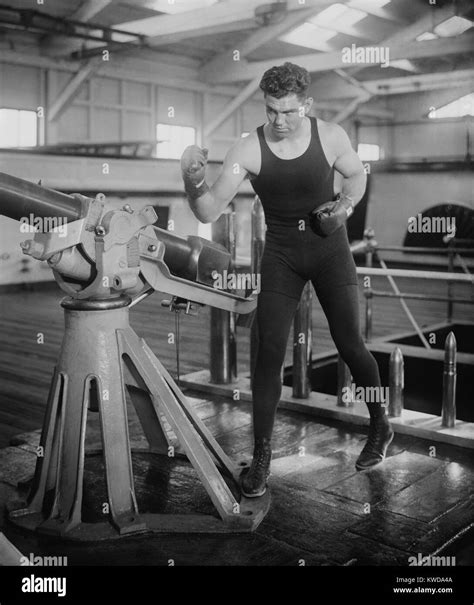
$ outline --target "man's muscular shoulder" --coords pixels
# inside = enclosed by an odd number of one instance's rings
[[[237,164],[248,173],[250,177],[253,175],[258,174],[260,167],[260,149],[257,132],[253,131],[248,136],[237,140],[227,154],[226,160],[233,164]]]
[[[343,154],[347,149],[351,149],[351,144],[348,136],[344,129],[339,124],[322,120],[318,118],[317,121],[321,143],[330,164],[332,165],[336,158]]]
[[[336,144],[342,140],[347,138],[347,135],[345,131],[339,124],[332,122],[325,121],[318,118],[317,120],[318,128],[319,132],[332,142],[335,142]]]

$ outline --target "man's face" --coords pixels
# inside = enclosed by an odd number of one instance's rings
[[[303,100],[293,93],[280,98],[277,98],[270,95],[265,95],[266,112],[270,125],[276,137],[281,138],[286,138],[299,129],[305,116],[311,105],[312,99],[308,98]]]

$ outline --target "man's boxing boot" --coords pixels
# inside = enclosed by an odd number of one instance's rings
[[[270,439],[266,438],[257,438],[255,443],[252,463],[249,471],[243,477],[241,481],[242,494],[247,497],[258,497],[263,495],[266,491],[267,481],[270,474],[270,465],[272,453]]]
[[[387,449],[393,438],[394,433],[385,414],[381,414],[370,419],[369,431],[367,441],[358,458],[355,465],[357,470],[362,471],[373,467],[382,462],[385,457]]]

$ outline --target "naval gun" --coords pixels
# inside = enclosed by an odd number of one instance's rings
[[[65,329],[59,357],[53,373],[40,443],[40,452],[28,496],[10,505],[9,520],[22,528],[73,540],[95,540],[149,532],[192,532],[253,531],[263,519],[269,507],[269,494],[253,500],[242,496],[239,485],[240,474],[248,469],[248,461],[237,463],[229,458],[200,419],[169,373],[142,338],[138,337],[129,324],[129,309],[155,291],[169,293],[173,298],[169,309],[189,309],[194,305],[207,305],[239,314],[251,313],[256,307],[258,290],[245,296],[214,288],[215,276],[229,269],[231,256],[223,246],[196,236],[182,238],[155,226],[157,215],[152,205],[134,210],[128,203],[119,208],[102,194],[92,198],[79,194],[68,195],[0,172],[0,213],[18,221],[38,222],[49,226],[21,244],[24,253],[49,265],[59,286],[67,295],[61,302],[65,316]],[[176,440],[184,456],[191,462],[219,515],[176,515],[140,512],[136,499],[127,416],[127,395],[134,405],[151,453],[169,455]],[[84,523],[82,512],[85,441],[88,412],[99,412],[109,512],[102,523]]]
[[[47,231],[37,230],[32,238],[21,244],[24,253],[49,265],[59,286],[75,300],[108,300],[125,295],[135,297],[151,291],[165,292],[184,299],[238,313],[249,313],[256,307],[256,296],[244,297],[214,288],[215,276],[227,271],[231,262],[230,253],[221,245],[197,236],[180,237],[154,225],[158,218],[152,205],[135,211],[128,203],[119,208],[102,194],[89,198],[79,194],[67,195],[7,174],[0,173],[0,213],[18,221],[29,220],[32,227],[37,219],[45,219],[53,228]]]

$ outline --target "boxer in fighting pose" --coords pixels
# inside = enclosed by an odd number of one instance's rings
[[[376,392],[382,393],[377,363],[362,341],[359,323],[358,284],[354,261],[350,251],[345,223],[365,191],[366,179],[362,164],[343,129],[338,125],[308,116],[313,100],[306,95],[311,78],[305,69],[288,62],[265,72],[260,84],[264,97],[268,122],[237,142],[226,155],[221,174],[210,189],[204,180],[208,151],[192,145],[186,149],[181,160],[182,173],[191,209],[200,222],[215,222],[233,198],[244,178],[248,178],[262,203],[267,226],[265,246],[261,266],[261,291],[258,298],[257,315],[258,348],[252,383],[254,444],[253,460],[249,472],[242,478],[242,493],[248,497],[258,497],[265,493],[272,453],[271,442],[275,414],[281,393],[281,372],[291,325],[305,284],[310,280],[327,318],[331,334],[339,353],[348,366],[357,387],[379,387]],[[365,470],[382,462],[393,436],[383,401],[367,402],[370,418],[368,439],[356,462],[356,470]],[[334,169],[343,176],[342,190],[335,199],[334,193]]]

